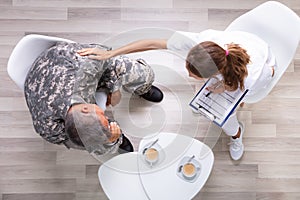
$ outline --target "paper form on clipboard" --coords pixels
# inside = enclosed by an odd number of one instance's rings
[[[192,100],[189,105],[194,111],[199,113],[203,115],[215,123],[219,126],[222,127],[225,122],[234,111],[246,94],[247,94],[248,90],[242,91],[239,88],[235,91],[228,91],[226,90],[222,93],[212,93],[208,90],[206,88],[216,83],[216,78],[209,78],[205,83],[199,91]]]

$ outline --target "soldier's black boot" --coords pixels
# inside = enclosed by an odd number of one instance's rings
[[[131,152],[135,151],[134,150],[133,146],[132,144],[127,137],[126,138],[124,134],[123,133],[122,142],[122,143],[119,147],[118,152],[121,154]]]
[[[143,98],[144,98],[144,99],[152,102],[156,102],[157,103],[162,101],[163,99],[163,92],[158,88],[152,85],[150,90],[146,93],[139,96]]]

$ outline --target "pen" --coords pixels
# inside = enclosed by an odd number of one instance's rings
[[[210,91],[204,96],[208,97],[212,92]]]
[[[204,96],[209,97],[210,94],[220,86],[221,86],[223,82],[222,81],[218,81],[220,82],[216,83],[215,87],[213,87],[213,91],[211,90]]]

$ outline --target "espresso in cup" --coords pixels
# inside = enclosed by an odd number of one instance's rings
[[[150,162],[151,163],[155,163],[158,159],[159,155],[158,151],[154,148],[150,148],[146,150],[144,154],[146,161]]]
[[[194,164],[192,163],[187,163],[183,165],[182,170],[183,175],[187,178],[193,178],[196,174],[196,170],[197,170]]]

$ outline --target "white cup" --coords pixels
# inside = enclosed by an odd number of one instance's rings
[[[196,166],[192,163],[188,162],[189,163],[185,163],[182,167],[182,173],[184,177],[190,179],[194,178],[197,172],[197,170]]]
[[[152,164],[156,163],[158,161],[159,157],[159,153],[157,149],[154,148],[150,148],[146,150],[144,154],[145,158],[146,161]]]

